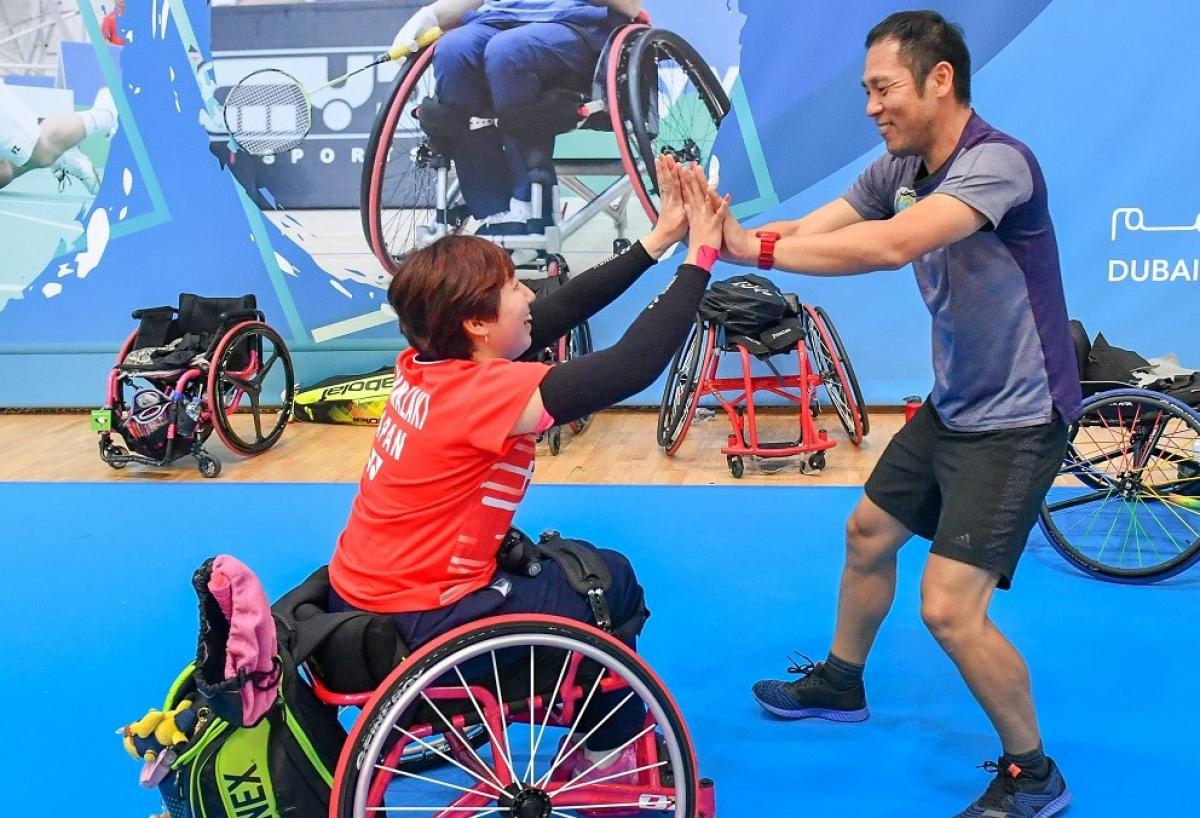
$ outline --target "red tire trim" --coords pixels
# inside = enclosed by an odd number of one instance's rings
[[[831,336],[816,310],[811,305],[805,305],[805,309],[814,325],[820,334],[824,345],[834,366],[843,394],[854,419],[854,433],[849,438],[854,445],[860,445],[863,441],[861,410],[857,402],[842,361],[834,344]]]
[[[372,174],[369,192],[368,217],[371,239],[371,249],[385,270],[393,276],[399,268],[388,252],[383,239],[380,212],[380,202],[383,178],[383,168],[392,143],[392,135],[410,94],[432,59],[437,44],[433,44],[419,52],[414,63],[408,68],[404,81],[393,97],[393,104],[387,111],[379,142],[376,146],[376,154],[371,158]]]
[[[607,103],[614,134],[622,161],[640,202],[652,224],[657,223],[657,212],[650,201],[648,194],[640,180],[640,176],[627,143],[628,137],[622,118],[618,102],[616,76],[622,49],[626,40],[636,31],[649,29],[649,25],[633,24],[620,30],[614,39],[610,52],[607,68]]]

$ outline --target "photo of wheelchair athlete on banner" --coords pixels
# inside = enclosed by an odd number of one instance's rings
[[[479,234],[524,233],[531,218],[550,220],[547,200],[541,213],[533,213],[529,159],[546,161],[553,149],[554,133],[534,133],[520,125],[527,109],[542,98],[548,89],[565,86],[584,90],[590,85],[595,64],[610,34],[641,12],[642,0],[438,0],[418,10],[400,29],[392,44],[417,51],[419,35],[438,26],[447,32],[439,39],[433,63],[436,80],[436,105],[424,104],[428,123],[434,108],[441,108],[446,150],[456,166],[463,197],[473,216],[481,221]],[[471,118],[496,117],[496,127],[473,127]]]

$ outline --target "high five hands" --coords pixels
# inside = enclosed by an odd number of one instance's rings
[[[690,232],[688,262],[692,264],[700,246],[705,245],[718,249],[722,247],[722,226],[728,215],[728,196],[724,199],[710,189],[702,169],[696,164],[681,165],[670,155],[662,155],[656,158],[656,173],[660,194],[658,219],[653,230],[643,241],[644,248],[656,258]]]
[[[689,234],[688,251],[685,263],[695,264],[699,256],[701,247],[707,246],[717,250],[722,247],[723,227],[730,218],[729,212],[730,196],[722,197],[710,188],[702,168],[694,163],[684,167],[676,165],[677,171],[676,178],[683,201],[682,207],[686,215]]]

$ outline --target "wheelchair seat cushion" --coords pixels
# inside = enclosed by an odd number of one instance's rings
[[[287,635],[287,645],[298,663],[307,661],[311,671],[332,691],[342,693],[371,692],[410,652],[400,636],[390,616],[358,611],[335,613],[329,611],[330,586],[327,566],[322,566],[298,586],[285,594],[271,607],[282,629]]]

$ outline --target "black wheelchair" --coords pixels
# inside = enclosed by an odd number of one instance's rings
[[[1097,355],[1081,323],[1071,321],[1084,397],[1081,418],[1070,426],[1068,451],[1056,481],[1041,509],[1040,525],[1052,545],[1073,565],[1088,574],[1109,581],[1136,584],[1152,583],[1174,576],[1200,560],[1200,377],[1192,376],[1138,387],[1128,374],[1128,365],[1118,374],[1097,368]]]

